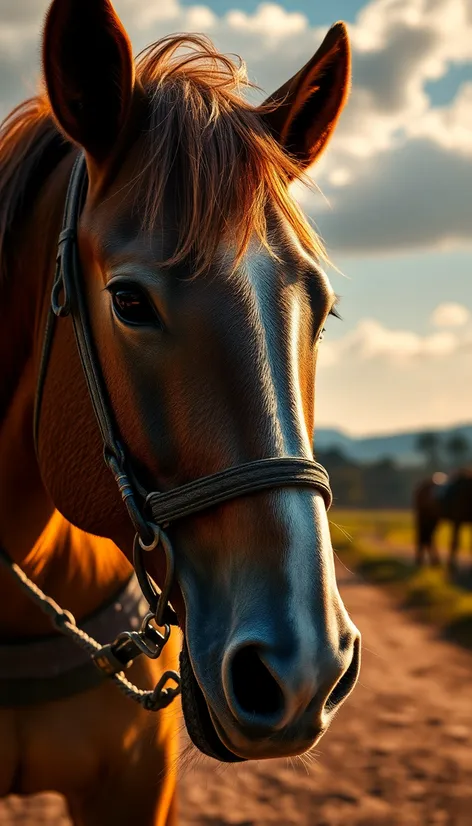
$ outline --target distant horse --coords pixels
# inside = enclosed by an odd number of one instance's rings
[[[456,569],[461,528],[463,524],[472,524],[472,471],[465,469],[457,472],[449,478],[441,474],[436,474],[419,484],[414,495],[414,504],[416,527],[416,558],[417,564],[422,565],[428,554],[432,564],[439,564],[440,560],[434,539],[436,529],[441,521],[445,520],[452,523],[452,532],[448,563],[450,570]]]
[[[189,735],[201,750],[225,762],[295,755],[312,748],[358,680],[360,638],[338,594],[328,525],[329,487],[313,456],[315,362],[321,333],[336,298],[318,262],[322,248],[287,189],[318,158],[332,133],[346,97],[350,68],[348,37],[342,23],[333,26],[316,55],[262,106],[253,108],[237,93],[245,74],[201,36],[169,36],[147,49],[135,65],[127,35],[108,0],[53,0],[46,20],[43,47],[44,93],[17,108],[4,123],[0,136],[1,367],[0,404],[0,546],[41,588],[93,632],[133,629],[133,611],[143,616],[131,565],[132,542],[165,596],[157,597],[156,620],[172,605],[183,635],[182,700]],[[178,719],[170,708],[155,716],[128,700],[64,638],[52,633],[48,621],[5,569],[0,571],[0,795],[56,790],[65,795],[73,821],[84,826],[173,824],[175,820],[175,761],[178,745]],[[177,661],[182,638],[173,634],[160,660],[135,660],[129,677],[149,691]],[[77,220],[62,223],[65,202]],[[64,628],[71,628],[71,616],[58,612]],[[155,516],[163,500],[170,510]]]

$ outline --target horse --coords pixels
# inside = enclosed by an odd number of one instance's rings
[[[434,536],[439,523],[444,520],[449,521],[452,525],[451,541],[447,565],[451,572],[455,572],[457,568],[457,560],[461,528],[463,524],[472,524],[472,473],[470,469],[465,468],[457,471],[449,477],[443,474],[435,474],[418,485],[414,493],[414,505],[416,528],[416,563],[420,566],[424,564],[427,554],[432,565],[440,565],[440,559],[434,540]]]
[[[290,183],[302,179],[328,144],[347,97],[350,73],[349,39],[343,23],[333,25],[314,57],[260,106],[249,104],[240,94],[245,68],[220,53],[204,35],[171,35],[154,44],[134,60],[128,35],[109,0],[53,0],[45,20],[42,55],[43,83],[39,94],[13,110],[0,129],[1,356],[0,419],[0,546],[12,565],[0,569],[0,796],[54,790],[64,796],[75,825],[171,826],[176,823],[176,767],[180,721],[175,703],[155,715],[120,693],[99,662],[86,664],[51,624],[34,599],[20,587],[21,572],[46,596],[59,629],[102,629],[102,637],[121,630],[145,647],[157,641],[153,658],[135,657],[126,673],[148,696],[181,662],[183,711],[190,738],[200,750],[225,763],[302,754],[316,744],[358,680],[361,638],[338,593],[327,516],[329,488],[313,457],[315,360],[327,316],[335,313],[336,296],[322,268],[323,247],[289,191]],[[135,587],[134,568],[150,606],[154,597],[155,621],[148,620]],[[178,624],[164,648],[162,631],[168,616]]]

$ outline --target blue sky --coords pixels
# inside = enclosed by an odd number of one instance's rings
[[[341,296],[342,323],[331,318],[321,350],[317,388],[317,424],[341,427],[353,433],[374,433],[406,428],[439,427],[472,420],[472,14],[466,0],[317,0],[296,0],[260,5],[252,0],[216,0],[195,4],[188,0],[114,0],[137,51],[170,31],[205,31],[222,51],[238,53],[247,61],[249,76],[270,93],[300,68],[317,49],[329,26],[340,18],[348,22],[353,49],[353,85],[351,97],[330,147],[311,173],[325,197],[295,188],[294,192],[323,235],[334,263],[346,274],[331,273],[333,286]],[[12,3],[0,0],[0,110],[4,114],[36,87],[41,22],[49,0]]]
[[[296,2],[287,2],[282,4],[287,9],[303,12],[313,26],[329,26],[338,19],[348,22],[354,21],[357,14],[364,4],[355,0],[326,0],[322,2],[318,0],[300,0]],[[259,4],[250,0],[239,0],[235,2],[231,0],[213,0],[206,4],[220,15],[232,9],[237,8],[249,13],[253,13]],[[183,5],[188,6],[193,5],[186,1]]]

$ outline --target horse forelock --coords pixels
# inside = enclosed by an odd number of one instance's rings
[[[146,100],[145,115],[139,145],[139,163],[129,187],[143,208],[142,215],[143,229],[151,231],[165,220],[170,196],[178,218],[176,240],[171,253],[160,265],[170,267],[192,258],[195,275],[210,266],[222,241],[230,242],[236,251],[235,260],[237,265],[254,237],[272,255],[276,256],[267,225],[267,211],[272,208],[284,218],[305,248],[318,258],[326,257],[321,242],[290,194],[289,181],[304,177],[297,164],[270,135],[262,116],[267,107],[250,105],[242,96],[242,90],[249,85],[244,64],[219,53],[207,37],[194,35],[172,35],[156,42],[139,55],[137,61],[137,83]],[[0,127],[0,278],[6,269],[8,240],[14,223],[18,221],[25,201],[31,203],[43,177],[51,172],[64,153],[73,149],[56,125],[46,93],[42,92],[11,111]]]
[[[236,250],[235,266],[239,263],[254,238],[274,256],[267,224],[267,212],[271,207],[288,222],[304,247],[317,257],[325,258],[321,243],[289,192],[289,181],[303,176],[297,164],[270,135],[262,116],[267,106],[253,106],[244,99],[241,92],[249,86],[244,62],[236,62],[218,52],[208,38],[198,35],[173,35],[162,39],[144,51],[138,58],[137,76],[148,101],[148,125],[144,135],[144,165],[137,179],[139,195],[144,201],[144,228],[152,229],[163,216],[167,190],[178,195],[178,236],[173,254],[160,264],[171,267],[192,255],[195,275],[211,266],[222,240],[230,241]]]

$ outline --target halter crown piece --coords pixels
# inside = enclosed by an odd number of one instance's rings
[[[56,319],[71,315],[76,342],[90,397],[102,438],[105,462],[113,475],[136,532],[134,543],[134,566],[139,583],[150,609],[140,632],[127,632],[110,645],[102,647],[93,655],[96,665],[108,675],[118,675],[139,652],[155,658],[159,656],[168,638],[171,624],[177,624],[176,614],[168,603],[174,576],[174,556],[171,542],[163,528],[183,518],[229,500],[263,490],[296,486],[313,488],[323,496],[327,508],[331,506],[332,498],[328,475],[324,467],[313,461],[297,457],[275,457],[249,462],[199,479],[165,493],[145,491],[132,474],[124,449],[117,437],[110,403],[94,345],[82,281],[77,240],[77,229],[86,194],[88,181],[85,158],[81,153],[74,163],[66,198],[62,230],[59,236],[55,278],[52,291],[38,381],[34,419],[34,437],[37,451],[41,401],[48,365]],[[159,595],[146,569],[145,555],[159,547],[164,551],[167,565],[165,583]],[[179,676],[174,672],[166,672],[157,687],[169,702],[179,690]],[[176,682],[177,689],[163,689],[168,677]],[[164,627],[164,634],[160,633],[154,625]]]

